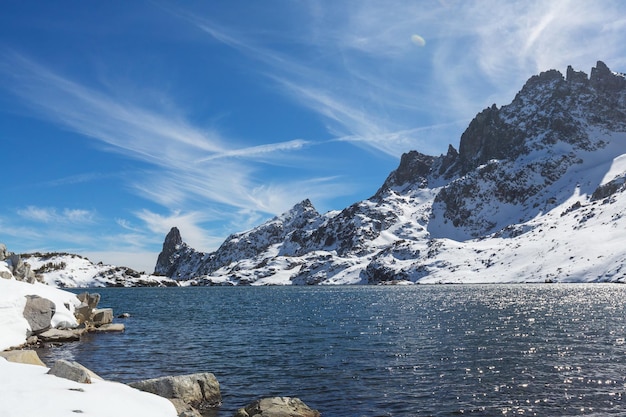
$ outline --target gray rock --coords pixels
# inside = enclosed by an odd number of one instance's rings
[[[190,405],[186,403],[180,399],[169,399],[173,404],[176,410],[178,417],[203,417],[201,413]]]
[[[234,417],[318,417],[322,414],[318,411],[310,408],[298,398],[284,397],[272,397],[270,398],[264,398],[254,402],[245,407],[240,409],[235,413]]]
[[[9,255],[9,253],[7,249],[5,244],[1,243],[0,244],[0,261],[2,261],[6,259]]]
[[[43,342],[57,343],[64,342],[76,341],[80,340],[80,336],[85,332],[85,329],[67,329],[69,330],[62,329],[58,329],[52,328],[38,335],[39,340]]]
[[[113,317],[113,310],[110,308],[105,308],[101,309],[93,309],[93,315],[91,320],[94,326],[98,327],[104,325],[112,323]]]
[[[202,410],[218,407],[221,405],[221,394],[218,381],[212,373],[197,373],[195,374],[176,376],[169,376],[141,381],[129,384],[130,386],[140,390],[148,392],[170,399],[179,399],[197,409]]]
[[[85,292],[77,295],[77,297],[81,303],[85,303],[94,310],[96,308],[100,300],[100,294],[96,293],[91,293]]]
[[[54,302],[36,295],[28,295],[26,304],[23,311],[23,316],[27,321],[31,329],[27,336],[37,335],[51,328],[51,320],[56,310]]]
[[[77,295],[77,297],[81,303],[75,310],[74,314],[79,324],[87,323],[91,323],[93,319],[94,312],[100,300],[100,294],[96,293],[91,293],[85,292]]]
[[[76,362],[72,362],[60,359],[62,360],[57,360],[50,370],[49,369],[48,374],[67,379],[77,382],[91,384],[91,379],[90,372],[88,369]]]
[[[126,329],[125,328],[124,324],[120,323],[112,323],[108,324],[105,324],[98,327],[96,327],[90,330],[91,331],[96,333],[113,332],[122,332]]]

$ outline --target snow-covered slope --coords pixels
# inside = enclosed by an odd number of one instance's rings
[[[530,78],[511,104],[498,108],[494,105],[478,114],[461,137],[458,151],[451,145],[446,155],[435,157],[409,151],[374,196],[338,212],[319,214],[307,199],[286,213],[251,230],[229,237],[215,253],[200,253],[186,245],[175,227],[168,235],[155,269],[156,273],[198,284],[343,284],[405,281],[426,283],[439,282],[626,282],[626,248],[619,243],[626,234],[626,194],[622,193],[626,187],[626,78],[598,62],[590,77],[569,67],[565,77],[554,69]]]
[[[138,272],[126,267],[113,266],[100,263],[94,264],[89,259],[75,254],[61,253],[33,253],[19,255],[23,261],[30,265],[32,271],[39,275],[43,282],[55,287],[66,288],[107,287],[114,286],[123,287],[146,286],[177,286],[176,282],[163,276],[156,276]]]

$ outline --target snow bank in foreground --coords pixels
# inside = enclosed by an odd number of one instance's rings
[[[31,284],[11,279],[0,279],[0,351],[25,343],[27,332],[30,328],[28,322],[22,317],[27,295],[37,295],[55,302],[56,312],[52,319],[52,326],[74,327],[78,325],[73,313],[76,306],[80,304],[75,294],[57,289],[40,283]]]
[[[172,403],[164,398],[137,390],[123,384],[109,381],[93,380],[92,384],[82,384],[47,374],[48,367],[12,363],[0,358],[0,390],[2,397],[0,404],[0,415],[4,417],[27,417],[41,415],[48,417],[64,417],[83,414],[92,417],[130,416],[139,417],[175,417],[177,414]]]

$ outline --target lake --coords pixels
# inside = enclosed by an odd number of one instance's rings
[[[127,326],[123,334],[89,334],[80,342],[40,351],[43,361],[60,358],[78,361],[105,378],[125,382],[172,374],[214,372],[221,386],[223,406],[217,415],[230,417],[236,409],[264,396],[294,396],[325,416],[491,416],[514,415],[537,416],[626,416],[624,401],[626,381],[626,286],[607,284],[540,285],[512,285],[281,287],[115,288],[89,290],[102,294],[101,307],[113,307],[115,314],[130,312],[131,317],[120,321]]]

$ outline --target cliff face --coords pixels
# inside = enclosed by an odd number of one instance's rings
[[[264,284],[371,283],[398,280],[417,282],[508,282],[531,281],[620,281],[626,279],[626,271],[620,271],[626,253],[615,245],[594,255],[576,242],[589,242],[604,232],[605,242],[620,238],[624,225],[621,212],[626,206],[623,193],[626,176],[626,78],[599,61],[589,76],[568,67],[565,77],[556,70],[546,71],[529,79],[511,103],[500,108],[494,105],[479,113],[461,136],[458,151],[451,145],[445,155],[431,156],[412,151],[402,156],[400,163],[372,198],[356,203],[342,211],[319,215],[308,200],[295,206],[292,210],[251,230],[230,236],[216,252],[205,254],[188,247],[174,229],[168,235],[156,267],[157,272],[179,279],[197,278],[200,283]],[[545,259],[547,246],[553,252]]]

